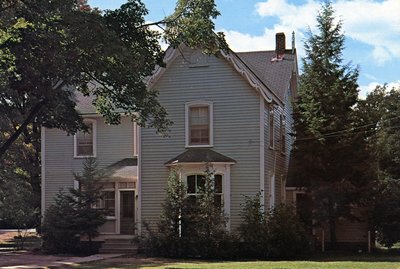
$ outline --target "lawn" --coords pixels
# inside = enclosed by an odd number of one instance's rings
[[[366,257],[354,257],[334,259],[313,261],[279,261],[275,262],[271,261],[230,262],[190,261],[179,260],[181,261],[162,259],[152,259],[122,258],[112,259],[100,262],[82,264],[73,268],[90,269],[98,268],[100,269],[105,268],[109,269],[113,268],[118,269],[134,269],[138,268],[143,269],[182,269],[186,268],[191,269],[215,268],[238,269],[261,269],[261,268],[276,269],[347,269],[400,269],[400,259],[396,257],[380,257],[368,256]]]

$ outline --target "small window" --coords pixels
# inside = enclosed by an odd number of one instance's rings
[[[270,177],[269,192],[269,205],[270,207],[274,207],[275,205],[275,175],[273,172]]]
[[[286,177],[283,175],[281,175],[281,202],[285,202],[286,200]]]
[[[74,157],[95,157],[96,155],[96,122],[93,120],[85,120],[84,122],[88,129],[86,132],[82,131],[78,131],[75,135],[74,140],[75,144],[74,153]]]
[[[96,202],[96,208],[102,208],[107,210],[107,216],[110,217],[115,217],[115,191],[103,191],[103,197]]]
[[[186,147],[193,147],[212,146],[212,136],[213,132],[212,127],[212,103],[194,103],[186,105]]]
[[[274,108],[272,104],[269,108],[269,116],[268,114],[269,120],[269,146],[270,148],[274,148]]]
[[[192,201],[194,202],[196,199],[200,194],[205,185],[205,176],[203,175],[191,175],[187,177],[187,194]],[[214,175],[214,201],[216,206],[221,207],[222,207],[223,201],[222,177],[222,175]]]
[[[286,119],[285,115],[282,114],[280,117],[280,137],[281,153],[285,154],[286,152]]]

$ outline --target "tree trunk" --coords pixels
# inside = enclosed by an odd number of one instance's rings
[[[336,229],[336,222],[334,218],[330,218],[332,219],[329,219],[329,224],[330,240],[330,244],[331,250],[336,250],[337,246]]]
[[[27,117],[21,125],[6,141],[0,148],[0,159],[2,158],[5,153],[10,147],[18,138],[21,134],[26,128],[33,120],[45,103],[44,99],[43,101],[38,102],[32,109]]]

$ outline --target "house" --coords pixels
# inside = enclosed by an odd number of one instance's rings
[[[120,236],[128,236],[133,233],[132,226],[136,225],[137,233],[142,233],[144,221],[151,224],[157,221],[161,213],[161,205],[165,198],[166,183],[171,167],[179,166],[182,180],[188,184],[188,195],[196,195],[207,164],[215,171],[216,187],[220,202],[229,219],[228,229],[234,230],[241,222],[240,211],[245,195],[254,195],[261,191],[262,203],[266,209],[285,200],[285,183],[292,142],[291,132],[292,120],[292,100],[297,90],[297,60],[295,48],[286,49],[285,34],[276,34],[276,50],[233,53],[221,53],[218,57],[205,55],[198,51],[182,46],[178,49],[168,49],[165,58],[167,67],[157,69],[148,81],[148,88],[159,91],[159,101],[168,113],[168,118],[174,122],[168,137],[160,137],[154,129],[140,128],[124,116],[119,126],[107,125],[92,107],[90,98],[78,96],[78,108],[92,132],[69,136],[60,130],[42,128],[42,210],[49,206],[60,188],[77,187],[72,173],[82,171],[82,162],[85,157],[96,157],[100,167],[106,169],[108,180],[105,187],[105,197],[100,206],[111,210],[107,222],[101,229],[100,240]]]

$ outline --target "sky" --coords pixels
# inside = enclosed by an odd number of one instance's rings
[[[359,68],[360,74],[358,82],[360,87],[360,94],[362,98],[377,85],[387,83],[390,87],[400,87],[400,0],[335,0],[333,4],[337,18],[343,21],[343,31],[346,37],[345,48],[343,52],[344,62]],[[303,45],[309,31],[316,33],[316,17],[320,4],[320,0],[216,0],[217,9],[222,13],[215,22],[217,32],[221,31],[225,33],[228,44],[233,51],[273,50],[275,45],[275,33],[284,32],[286,36],[286,46],[291,48],[292,42],[292,32],[295,31],[295,44],[298,54],[299,63],[304,55]],[[146,21],[157,21],[172,13],[175,6],[176,0],[142,0],[149,11]],[[103,10],[117,8],[127,0],[89,0],[89,4],[94,7],[98,7]]]

